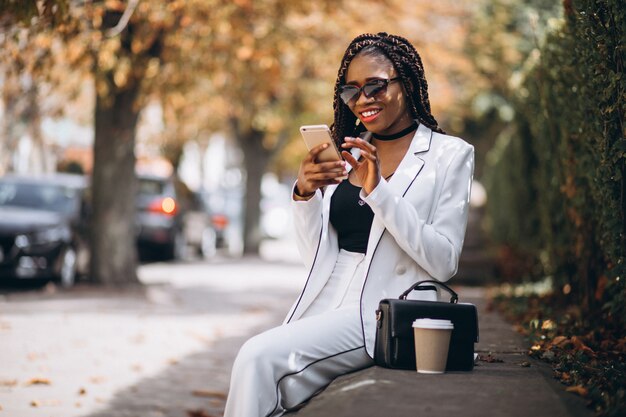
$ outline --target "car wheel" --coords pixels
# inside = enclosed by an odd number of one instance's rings
[[[174,238],[168,249],[168,258],[172,260],[181,260],[185,258],[186,254],[186,247],[187,243],[184,235],[182,231],[176,231]]]
[[[60,268],[59,273],[59,277],[60,283],[63,288],[69,288],[73,286],[75,282],[77,273],[77,254],[73,247],[67,247],[62,254]]]
[[[200,249],[200,254],[206,259],[212,258],[216,253],[216,242],[217,244],[216,234],[214,230],[210,228],[208,228],[203,231],[201,244]]]

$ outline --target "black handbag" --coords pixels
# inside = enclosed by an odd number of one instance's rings
[[[419,281],[405,291],[398,299],[381,299],[377,312],[377,323],[374,359],[376,365],[388,368],[399,369],[416,369],[416,364],[412,323],[418,318],[444,319],[452,321],[454,328],[452,332],[446,367],[446,371],[472,371],[474,364],[474,343],[478,342],[478,320],[476,307],[472,304],[466,303],[458,303],[458,295],[446,285],[438,281],[433,280]],[[437,284],[451,294],[450,302],[443,302],[407,300],[407,295],[414,290],[436,290],[436,286],[423,284]]]

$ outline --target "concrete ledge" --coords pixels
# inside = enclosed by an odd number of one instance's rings
[[[321,393],[314,397],[301,409],[287,415],[301,417],[331,416],[336,417],[379,417],[383,416],[404,417],[424,416],[435,417],[475,417],[496,416],[519,417],[590,417],[594,414],[585,407],[584,400],[574,395],[565,392],[565,387],[553,379],[548,365],[532,359],[526,355],[525,343],[517,333],[495,313],[486,311],[483,289],[459,289],[461,300],[475,303],[479,310],[480,343],[476,347],[476,351],[485,355],[489,352],[502,362],[490,362],[479,361],[473,372],[453,372],[440,375],[426,375],[411,371],[403,371],[374,367],[339,377]]]

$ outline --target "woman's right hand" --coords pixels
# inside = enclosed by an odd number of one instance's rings
[[[319,188],[333,184],[337,184],[347,177],[346,165],[345,161],[319,162],[316,161],[318,155],[330,145],[325,143],[312,148],[301,163],[296,184],[296,194],[302,197],[311,197]]]

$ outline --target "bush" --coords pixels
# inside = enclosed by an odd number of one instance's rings
[[[490,171],[486,181],[490,197],[488,211],[495,240],[531,256],[534,261],[525,273],[533,277],[550,276],[555,284],[556,295],[564,302],[580,305],[586,319],[592,322],[612,321],[626,325],[625,259],[626,235],[626,78],[624,71],[626,48],[626,10],[622,0],[564,0],[565,16],[561,27],[549,35],[537,54],[531,54],[527,71],[515,97],[516,117],[514,125],[499,138],[488,159]]]

